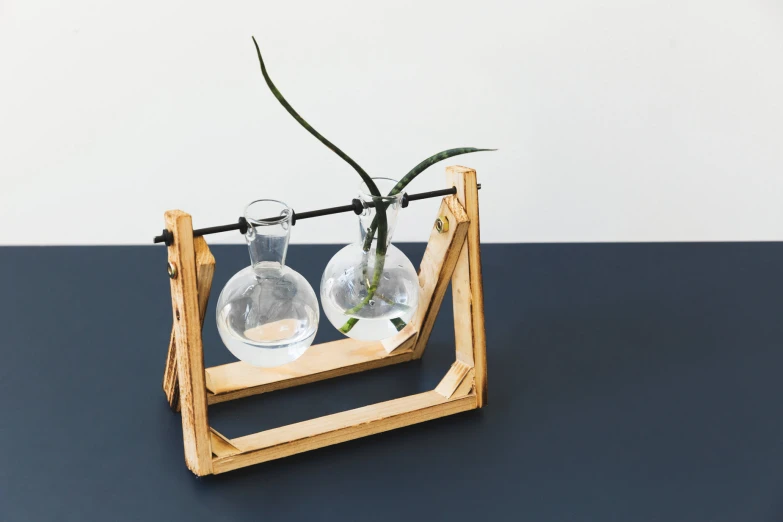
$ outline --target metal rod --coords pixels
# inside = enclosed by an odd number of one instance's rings
[[[363,202],[355,198],[350,205],[346,205],[321,209],[299,213],[293,212],[291,222],[293,226],[300,220],[347,212],[361,213],[365,207],[374,207],[373,203]],[[210,234],[238,230],[244,234],[247,230],[248,223],[243,216],[236,223],[193,230],[193,236],[198,237]],[[410,201],[414,201],[456,194],[456,186],[445,189],[414,194],[403,194],[402,201],[402,208],[406,207]],[[154,238],[154,243],[164,243],[170,246],[173,242],[173,236],[168,230],[164,230],[162,234]],[[279,216],[267,218],[272,221],[278,220]]]
[[[355,199],[351,205],[346,205],[298,213],[294,212],[292,218],[292,224],[295,225],[297,221],[305,219],[347,212],[357,212],[357,202],[358,204],[358,214],[362,212],[360,200]]]
[[[414,194],[406,194],[403,196],[408,202],[442,196],[448,195],[452,195],[456,194],[456,187],[450,187],[452,188]]]
[[[224,225],[212,227],[209,227],[197,230],[194,230],[194,237],[197,237],[210,234],[223,232],[235,230],[240,230],[247,227],[247,223],[243,220],[234,224]]]

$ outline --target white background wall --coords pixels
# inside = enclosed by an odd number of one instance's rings
[[[289,1],[185,2],[181,1],[0,0],[0,244],[80,244],[147,243],[162,227],[162,211],[179,207],[193,214],[196,227],[235,221],[246,201],[266,197],[283,199],[299,211],[350,202],[358,175],[303,130],[284,112],[262,82],[250,36],[257,36],[274,81],[303,116],[374,175],[398,177],[429,154],[456,146],[498,147],[498,152],[463,157],[451,162],[476,167],[482,182],[482,240],[496,242],[566,241],[783,240],[783,4],[780,0],[604,1]],[[300,223],[294,230],[294,242],[347,242],[353,238],[355,216],[343,216]],[[433,201],[411,205],[401,218],[397,240],[426,240],[437,204]],[[412,192],[443,187],[443,166],[435,166],[410,187]],[[215,242],[238,242],[242,238],[236,233],[214,237]]]

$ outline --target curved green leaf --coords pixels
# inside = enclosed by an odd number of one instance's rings
[[[422,172],[434,164],[454,156],[475,152],[486,151],[495,151],[498,149],[486,149],[470,147],[462,147],[442,151],[425,159],[408,172],[393,188],[388,195],[391,196],[398,194],[414,179]],[[377,225],[377,220],[374,219],[370,226],[368,233],[363,244],[363,249],[368,252],[374,238]]]
[[[399,193],[414,179],[422,172],[434,164],[454,156],[470,153],[484,151],[495,151],[498,149],[487,149],[468,147],[462,147],[442,151],[425,159],[408,172],[395,186],[389,194],[391,196]]]
[[[254,37],[252,37],[257,53],[262,74],[269,89],[280,103],[295,120],[310,133],[341,158],[354,168],[364,181],[373,196],[381,197],[381,195],[375,184],[369,175],[356,162],[340,149],[317,131],[305,120],[296,112],[276,87],[269,76],[258,45]]]

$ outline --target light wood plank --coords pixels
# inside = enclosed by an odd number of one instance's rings
[[[203,326],[215,268],[215,259],[203,237],[198,237],[193,240],[195,255],[200,322],[203,330]],[[171,408],[176,411],[180,411],[179,398],[179,386],[177,374],[175,335],[175,327],[173,324],[163,380],[163,389]]]
[[[241,453],[229,440],[213,428],[210,428],[210,434],[212,454],[218,457],[225,457]]]
[[[209,391],[208,398],[210,404],[216,403],[341,376],[412,360],[413,356],[412,350],[415,336],[404,341],[400,348],[389,355],[381,342],[346,339],[311,346],[299,359],[283,366],[271,368],[257,368],[241,361],[206,369],[206,385]]]
[[[178,373],[179,389],[185,458],[187,466],[197,475],[202,476],[211,473],[212,460],[207,412],[206,390],[204,380],[204,370],[202,340],[196,277],[196,268],[191,216],[181,211],[170,211],[165,213],[166,228],[172,232],[175,241],[168,249],[168,259],[177,269],[177,276],[170,280]]]
[[[380,341],[387,353],[391,353],[397,351],[411,350],[415,346],[418,333],[417,327],[410,321],[403,329],[391,337]]]
[[[475,394],[474,385],[475,387],[475,371],[472,367],[457,387],[452,394],[452,398],[470,394]]]
[[[452,296],[453,302],[456,354],[456,358],[472,367],[474,366],[474,353],[471,292],[469,273],[469,265],[468,246],[466,242],[461,249],[457,264],[452,277]]]
[[[448,399],[433,391],[423,393],[310,420],[234,439],[229,442],[243,453],[227,457],[213,459],[213,472],[217,474],[250,465],[276,459],[386,431],[477,408],[476,395],[469,395],[452,399]]]
[[[478,406],[482,407],[487,404],[487,382],[486,343],[480,249],[480,234],[478,188],[475,170],[457,166],[449,166],[447,170],[447,180],[458,189],[456,196],[464,208],[470,220],[467,237],[452,277],[452,286],[457,358],[475,368],[475,384]]]
[[[438,216],[445,216],[449,222],[449,228],[447,232],[440,233],[433,227],[419,270],[420,299],[418,308],[411,323],[419,332],[414,351],[414,356],[419,359],[423,354],[449,284],[469,227],[469,217],[455,196],[447,196],[441,203]]]
[[[436,392],[447,398],[452,397],[459,388],[462,383],[471,371],[472,367],[461,361],[455,361],[450,369],[435,389]]]

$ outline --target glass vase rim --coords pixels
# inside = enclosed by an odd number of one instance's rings
[[[293,210],[289,205],[282,201],[274,199],[263,198],[252,201],[245,206],[243,213],[244,218],[251,226],[266,226],[277,225],[290,221],[293,214]],[[277,217],[250,217],[248,214],[250,207],[260,203],[272,203],[281,205],[281,215]]]
[[[363,180],[358,186],[359,194],[363,200],[392,202],[400,200],[403,196],[402,192],[390,196],[388,195],[375,196],[371,194],[367,185]],[[370,177],[374,182],[381,181],[390,183],[392,188],[398,184],[399,180],[387,177]],[[379,186],[379,191],[383,192]]]

